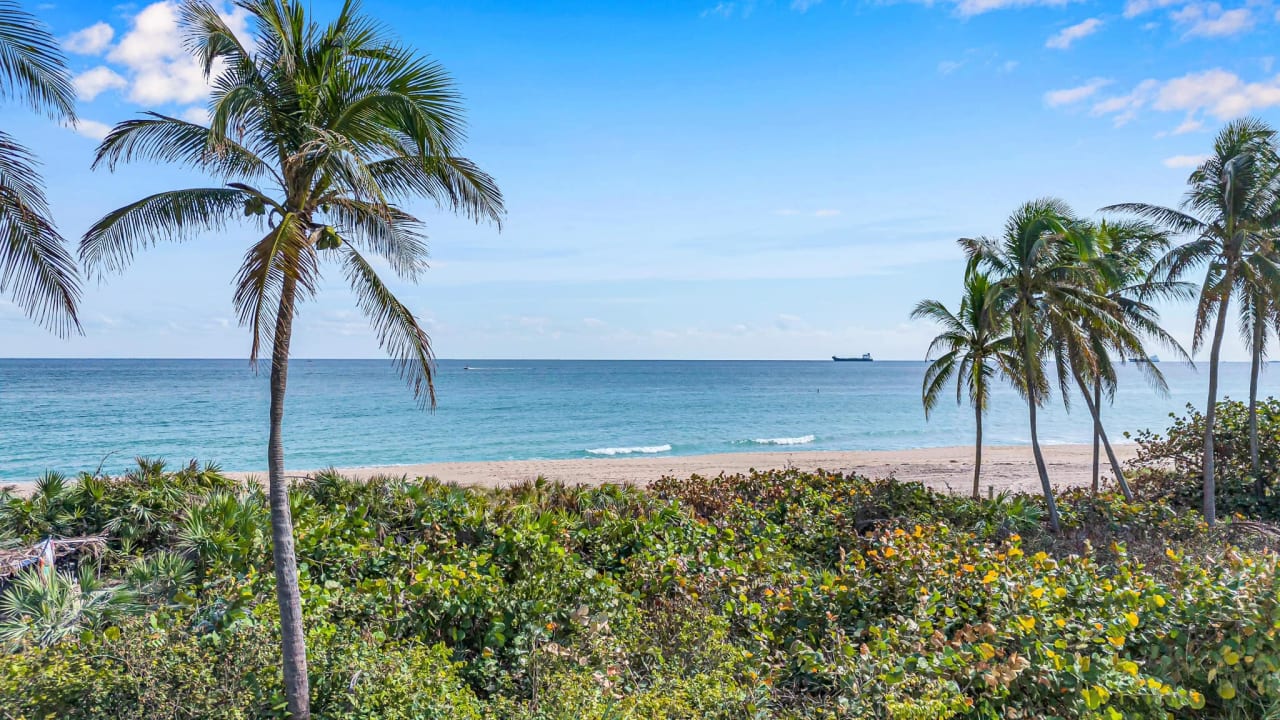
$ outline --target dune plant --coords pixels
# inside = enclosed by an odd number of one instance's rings
[[[251,241],[235,279],[234,304],[240,320],[252,332],[251,360],[270,352],[270,422],[267,459],[274,568],[282,634],[287,707],[295,720],[309,718],[308,680],[282,433],[290,349],[297,309],[317,292],[323,267],[336,264],[402,376],[425,406],[435,403],[431,341],[415,315],[380,277],[371,258],[380,257],[399,276],[416,281],[425,269],[426,248],[423,222],[403,208],[401,202],[424,197],[475,220],[499,221],[504,211],[500,193],[492,178],[458,153],[463,140],[463,110],[455,85],[442,67],[391,38],[385,29],[347,1],[326,25],[314,20],[303,3],[286,0],[237,0],[253,28],[253,40],[238,36],[209,1],[185,0],[178,9],[186,44],[212,83],[207,125],[154,113],[118,124],[99,145],[94,166],[115,169],[120,163],[143,159],[186,166],[221,184],[155,193],[107,214],[87,231],[79,247],[85,265],[99,273],[124,269],[136,252],[161,240],[187,240],[205,231],[225,234],[232,223],[256,224],[261,234]]]

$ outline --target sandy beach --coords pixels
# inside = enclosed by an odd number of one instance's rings
[[[972,481],[973,447],[966,446],[880,451],[787,451],[680,456],[433,463],[405,465],[339,468],[340,473],[360,479],[382,474],[430,477],[467,486],[497,487],[542,477],[574,484],[630,483],[643,485],[665,476],[714,475],[793,466],[804,470],[821,469],[922,482],[936,489],[967,493]],[[1030,446],[995,446],[983,448],[983,484],[996,490],[1039,491],[1039,483]],[[1061,486],[1089,484],[1092,450],[1089,445],[1052,445],[1042,447],[1053,484]],[[1123,462],[1133,456],[1135,445],[1116,445],[1116,451]],[[233,473],[240,477],[264,477],[266,473]],[[312,471],[290,471],[290,475],[303,476]],[[1102,460],[1105,478],[1109,471],[1104,455]]]

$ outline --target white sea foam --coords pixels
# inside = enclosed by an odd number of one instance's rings
[[[644,446],[590,449],[585,452],[595,455],[604,455],[608,456],[634,454],[653,454],[671,451],[673,447],[669,444],[654,446]]]
[[[815,439],[815,435],[809,435],[794,437],[770,438],[760,438],[751,440],[752,443],[763,445],[795,445],[812,443]]]

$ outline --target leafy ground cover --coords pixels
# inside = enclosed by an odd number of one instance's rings
[[[1061,494],[1063,533],[1048,533],[1042,499],[1018,495],[978,501],[935,493],[915,484],[815,472],[780,471],[710,478],[667,479],[649,488],[569,487],[544,481],[492,492],[393,477],[356,483],[328,473],[295,486],[292,499],[310,653],[314,712],[320,718],[903,718],[1258,718],[1280,714],[1280,582],[1275,551],[1250,522],[1207,528],[1171,496],[1129,503],[1115,495]],[[232,718],[284,716],[266,501],[259,487],[236,484],[213,468],[140,461],[136,470],[119,478],[45,476],[31,496],[0,498],[0,537],[12,544],[54,535],[108,534],[107,548],[45,578],[26,570],[0,591],[0,718]],[[1178,483],[1170,471],[1160,487]]]

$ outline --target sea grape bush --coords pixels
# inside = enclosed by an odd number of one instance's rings
[[[1280,399],[1268,398],[1258,400],[1259,477],[1252,472],[1249,442],[1248,407],[1246,403],[1227,399],[1217,404],[1214,437],[1217,506],[1220,514],[1234,514],[1280,521],[1280,490],[1275,481],[1280,468]],[[1204,433],[1204,415],[1189,404],[1185,416],[1170,415],[1172,423],[1166,432],[1141,431],[1131,436],[1138,444],[1138,456],[1129,464],[1140,471],[1136,481],[1143,494],[1149,497],[1166,499],[1174,508],[1200,508],[1202,492],[1200,483]]]
[[[935,493],[916,484],[793,470],[659,482],[650,488],[570,487],[542,481],[491,492],[395,477],[355,483],[328,472],[296,486],[292,498],[312,669],[313,709],[319,718],[786,718],[1252,718],[1280,712],[1280,585],[1275,553],[1254,536],[1206,527],[1165,501],[1126,502],[1116,495],[1062,494],[1063,534],[1047,533],[1041,499],[1017,494],[981,501]],[[0,657],[0,718],[284,717],[265,504],[260,489],[230,482],[214,468],[144,462],[123,478],[46,478],[33,496],[0,498],[0,539],[25,542],[50,534],[106,532],[110,549],[59,572],[92,572],[128,609],[79,626],[56,643],[18,632]],[[32,618],[5,616],[0,621],[19,630]],[[0,598],[23,591],[11,581]]]

